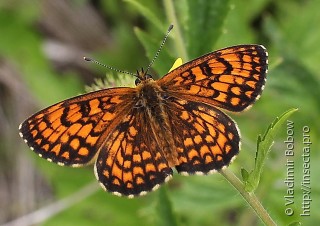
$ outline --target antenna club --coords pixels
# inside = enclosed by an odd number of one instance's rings
[[[147,73],[155,61],[155,60],[158,56],[167,39],[171,30],[172,30],[173,26],[173,25],[172,23],[169,27],[165,36],[161,43],[159,48],[155,55],[149,64],[146,70],[145,74],[147,74]]]
[[[136,75],[130,72],[129,72],[122,70],[117,69],[107,65],[101,63],[91,58],[85,57],[83,57],[84,60],[90,62],[91,62],[104,67],[117,72],[120,73],[127,74],[137,77]]]
[[[92,59],[87,57],[83,57],[84,60],[89,62],[94,60],[92,60]]]

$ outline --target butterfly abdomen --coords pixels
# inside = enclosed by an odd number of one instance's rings
[[[142,83],[138,93],[141,109],[141,111],[144,111],[146,117],[150,123],[148,126],[150,126],[153,132],[153,136],[158,146],[160,146],[164,156],[168,160],[169,166],[173,167],[178,164],[177,156],[178,156],[175,150],[176,148],[171,131],[172,131],[169,123],[167,113],[164,106],[166,101],[168,101],[164,91],[162,90],[160,86],[155,83],[152,79],[151,79]]]

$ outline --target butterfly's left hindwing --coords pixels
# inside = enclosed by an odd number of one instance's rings
[[[131,197],[144,194],[149,191],[157,189],[160,185],[171,178],[172,174],[172,170],[162,152],[161,148],[156,142],[155,136],[151,130],[150,121],[147,120],[146,112],[138,108],[133,108],[119,124],[115,128],[111,133],[109,137],[103,145],[97,159],[95,166],[95,173],[103,188],[119,196],[123,195]]]

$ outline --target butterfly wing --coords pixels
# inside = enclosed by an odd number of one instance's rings
[[[90,163],[96,155],[103,141],[119,122],[133,106],[133,98],[135,91],[133,88],[112,88],[89,93],[66,100],[51,106],[31,116],[20,125],[20,135],[29,146],[35,152],[41,157],[61,165],[66,165],[79,166]]]
[[[260,45],[240,45],[223,49],[207,54],[180,66],[166,75],[156,82],[170,95],[177,97],[194,101],[206,103],[210,105],[237,112],[245,109],[252,105],[260,95],[264,87],[266,76],[268,62],[266,49]]]
[[[172,174],[172,170],[169,166],[168,162],[159,146],[156,142],[155,135],[151,130],[151,126],[145,111],[140,108],[132,108],[123,120],[117,125],[101,148],[100,152],[95,165],[95,173],[103,188],[119,196],[124,195],[131,198],[137,195],[142,195],[149,191],[154,190],[161,184],[171,178]]]
[[[227,166],[238,153],[240,144],[240,135],[236,123],[221,111],[207,104],[175,98],[171,98],[171,102],[167,102],[167,112],[176,148],[178,155],[179,165],[175,166],[178,172],[185,175],[192,174],[205,174],[219,170],[225,166]]]

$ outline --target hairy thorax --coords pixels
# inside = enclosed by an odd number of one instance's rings
[[[178,165],[178,156],[176,150],[176,146],[173,139],[172,129],[171,128],[168,119],[167,105],[170,100],[163,89],[152,79],[148,79],[141,82],[137,87],[137,101],[135,107],[146,113],[145,116],[149,119],[150,125],[145,125],[150,127],[153,133],[152,136],[162,152],[169,163],[170,167]]]

